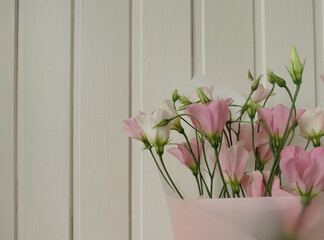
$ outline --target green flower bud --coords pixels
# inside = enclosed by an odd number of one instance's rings
[[[206,103],[210,102],[211,101],[200,88],[197,88],[197,93],[200,99],[201,103],[205,104]]]
[[[267,69],[268,81],[270,82],[268,83],[275,84],[275,80],[272,75],[272,71],[269,69]]]
[[[273,81],[280,87],[285,87],[286,85],[286,81],[280,77],[276,75],[270,70],[268,68],[267,74],[268,72],[268,79],[272,79],[271,80],[272,83]],[[270,83],[270,80],[269,81]]]
[[[179,99],[178,91],[179,90],[175,89],[172,95],[172,101],[175,102]]]
[[[262,75],[260,75],[256,81],[255,80],[251,87],[252,92],[253,91],[256,91],[259,85],[260,81],[262,77]]]
[[[189,101],[187,97],[183,96],[178,96],[179,101],[183,104],[186,105],[188,105],[192,103],[193,102]]]
[[[302,75],[304,66],[303,65],[300,61],[297,51],[295,46],[293,45],[291,50],[290,61],[288,72],[289,72],[292,79],[295,84],[301,84],[302,80]]]

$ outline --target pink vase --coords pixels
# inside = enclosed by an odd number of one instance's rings
[[[183,200],[167,195],[167,202],[175,240],[278,240],[283,239],[290,240],[294,239],[311,240],[324,240],[324,196],[319,196],[312,200],[312,204],[303,211],[300,201],[300,197],[277,197],[257,198],[205,199]]]

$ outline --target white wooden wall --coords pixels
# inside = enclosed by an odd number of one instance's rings
[[[111,240],[163,240],[172,238],[164,196],[159,177],[148,154],[141,151],[138,143],[129,141],[121,130],[120,122],[140,109],[149,112],[158,106],[163,99],[170,97],[174,88],[188,90],[197,83],[190,81],[195,74],[203,75],[212,82],[224,84],[240,93],[244,93],[248,68],[256,74],[265,73],[267,66],[288,80],[288,75],[284,66],[288,63],[291,44],[296,44],[301,56],[307,58],[303,89],[298,104],[300,108],[312,105],[324,105],[324,83],[317,77],[324,72],[324,18],[324,0],[245,0],[27,0],[0,0],[0,235],[0,240]],[[171,158],[166,160],[174,175],[182,171],[183,167]],[[278,93],[274,102],[286,102],[287,98]],[[190,183],[189,175],[183,174],[177,179],[183,178]]]

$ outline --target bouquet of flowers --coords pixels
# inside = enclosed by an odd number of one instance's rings
[[[189,97],[179,94],[178,90],[173,91],[172,100],[165,100],[159,108],[150,114],[140,112],[134,117],[124,121],[122,127],[128,136],[143,143],[143,148],[149,152],[168,188],[178,195],[178,199],[169,198],[169,207],[176,239],[214,239],[216,235],[223,239],[297,239],[301,238],[312,239],[310,232],[314,235],[313,239],[320,239],[313,227],[323,220],[323,201],[320,196],[324,188],[324,148],[321,144],[321,138],[324,134],[324,107],[314,107],[307,109],[296,109],[296,102],[302,84],[304,65],[300,60],[294,45],[291,53],[288,71],[296,89],[289,89],[285,80],[270,70],[267,71],[268,80],[272,87],[267,90],[261,82],[262,75],[255,78],[249,71],[250,90],[243,104],[235,103],[232,98],[220,99],[213,99],[212,88],[205,87],[197,88],[196,95]],[[196,182],[198,200],[183,200],[184,196],[170,174],[164,160],[165,151],[171,154],[188,168]],[[290,106],[279,104],[272,108],[267,107],[268,100],[275,94],[275,88],[283,88],[290,98]],[[304,146],[292,145],[297,130],[308,141]],[[170,138],[170,130],[183,136],[183,142],[173,142]],[[276,228],[254,227],[261,220],[265,226],[270,222]],[[222,187],[217,190],[214,185],[216,180],[220,181]],[[248,161],[253,161],[253,169],[247,169]],[[187,128],[193,134],[190,139]],[[242,215],[238,214],[240,209],[245,211]]]

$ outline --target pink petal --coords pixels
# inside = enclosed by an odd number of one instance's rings
[[[186,109],[185,112],[187,114],[193,115],[196,119],[197,118],[199,122],[201,125],[203,132],[208,133],[213,133],[212,130],[213,130],[212,127],[213,126],[212,121],[212,116],[207,105],[206,104],[198,103],[197,103],[189,105]],[[192,122],[197,129],[199,130],[199,124],[192,118],[191,117]]]

